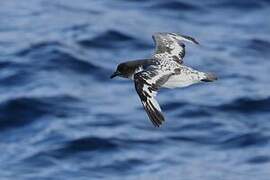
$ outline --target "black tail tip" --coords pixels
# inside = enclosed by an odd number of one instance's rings
[[[210,73],[206,73],[206,77],[200,81],[207,82],[211,82],[219,79],[217,77],[215,74]]]

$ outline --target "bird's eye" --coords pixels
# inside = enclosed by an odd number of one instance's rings
[[[118,69],[121,73],[124,69],[124,67],[123,66],[119,66]]]

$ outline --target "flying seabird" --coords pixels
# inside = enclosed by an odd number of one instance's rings
[[[139,96],[143,106],[149,118],[155,127],[159,127],[165,120],[160,107],[158,103],[155,98],[159,89],[163,87],[168,88],[185,87],[196,83],[203,82],[210,82],[218,79],[214,74],[210,73],[201,72],[193,69],[184,65],[183,64],[183,59],[185,55],[185,46],[184,42],[190,42],[195,44],[199,44],[195,39],[189,36],[181,35],[177,33],[155,33],[152,37],[155,43],[155,51],[152,57],[148,59],[143,59],[124,62],[119,64],[115,72],[111,76],[112,79],[116,76],[119,76],[133,80],[135,84],[135,88]]]

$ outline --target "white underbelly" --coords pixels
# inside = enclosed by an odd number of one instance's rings
[[[169,78],[166,83],[161,86],[167,88],[168,88],[185,87],[193,84],[196,83],[200,82],[199,78],[194,77],[180,74],[178,75],[174,75]]]

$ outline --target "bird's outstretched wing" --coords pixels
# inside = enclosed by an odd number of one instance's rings
[[[183,63],[183,59],[185,55],[185,47],[184,42],[189,42],[197,44],[199,44],[195,39],[189,36],[186,36],[175,33],[155,33],[152,37],[155,43],[155,51],[154,56],[159,55],[166,54],[166,57],[168,57],[180,63],[181,64]]]
[[[156,95],[158,90],[168,79],[171,75],[172,73],[169,71],[164,71],[160,69],[152,68],[147,68],[149,69],[136,73],[134,76],[135,88],[140,98],[144,108],[148,115],[154,126],[159,127],[162,123],[164,121],[164,117],[162,114],[161,108],[155,98]]]

